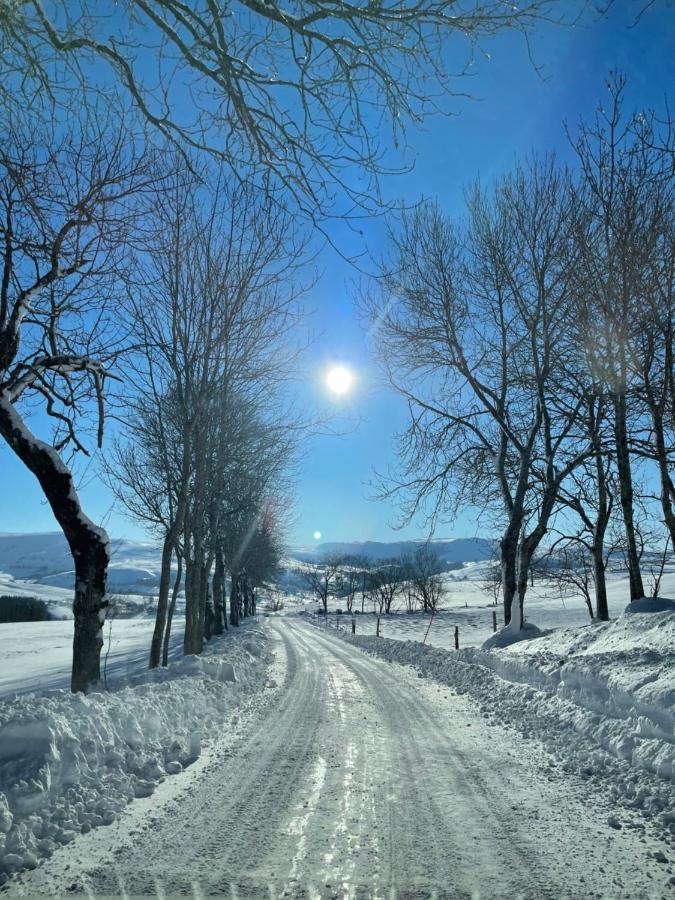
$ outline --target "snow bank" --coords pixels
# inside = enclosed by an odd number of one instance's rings
[[[522,628],[518,630],[514,630],[507,626],[503,627],[488,638],[482,645],[482,650],[503,649],[519,642],[541,637],[543,632],[533,624],[525,622]]]
[[[632,604],[617,621],[558,630],[499,649],[487,647],[451,652],[414,643],[357,636],[344,636],[366,651],[392,661],[416,666],[421,672],[474,697],[487,719],[515,725],[525,735],[540,739],[547,750],[562,759],[563,768],[591,782],[596,781],[608,800],[642,811],[665,831],[675,836],[675,603],[646,601],[640,605]]]
[[[35,867],[41,858],[50,856],[58,846],[71,842],[77,834],[112,822],[133,797],[150,796],[161,779],[179,772],[199,755],[202,735],[214,736],[239,700],[264,682],[262,671],[269,658],[266,636],[260,629],[250,626],[211,642],[203,657],[187,657],[167,668],[145,673],[110,691],[77,696],[63,690],[7,698],[0,708],[0,884],[15,870]]]

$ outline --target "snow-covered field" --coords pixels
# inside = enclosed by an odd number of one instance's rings
[[[454,649],[454,629],[459,626],[459,648],[480,647],[493,632],[493,610],[497,613],[498,628],[501,624],[502,608],[493,606],[483,584],[485,564],[468,564],[463,569],[445,576],[446,590],[441,609],[434,617],[430,627],[430,614],[408,613],[399,607],[393,614],[380,616],[380,635],[395,640],[425,641],[429,645],[445,649]],[[583,599],[579,594],[570,593],[563,596],[550,584],[539,582],[526,593],[525,618],[542,630],[588,625],[589,615]],[[608,601],[610,617],[620,616],[628,601],[628,586],[625,574],[615,572],[608,577]],[[365,605],[366,612],[355,614],[357,634],[375,635],[377,618]],[[661,582],[661,596],[675,597],[675,566],[671,563]],[[318,605],[305,595],[297,597],[287,596],[288,611],[296,609],[315,610]],[[331,599],[328,609],[343,608],[342,616],[329,615],[329,625],[334,626],[337,620],[345,627],[351,627],[350,618],[345,615],[346,609],[339,599]],[[357,594],[355,609],[360,609],[360,600]]]
[[[22,597],[35,597],[42,600],[47,604],[50,614],[53,618],[60,619],[72,618],[73,590],[39,584],[34,582],[16,578],[9,574],[0,571],[0,595],[6,595]]]
[[[40,861],[96,826],[110,824],[133,798],[151,795],[159,783],[170,775],[175,775],[200,755],[202,739],[211,739],[230,722],[240,702],[264,683],[264,667],[269,658],[265,633],[253,622],[212,642],[202,657],[185,657],[166,668],[122,678],[119,666],[110,690],[74,695],[64,688],[7,697],[0,705],[0,883],[16,870],[36,867]],[[133,642],[126,641],[118,656],[132,659],[129,672],[135,672]],[[146,662],[148,630],[137,636],[145,641],[142,661]],[[28,665],[23,668],[24,681],[30,681]],[[44,629],[62,623],[40,623]]]
[[[70,674],[72,658],[73,620],[0,624],[0,697],[13,693],[69,688]],[[102,670],[109,685],[113,686],[122,679],[141,673],[147,669],[150,643],[154,621],[148,618],[116,619],[104,626],[104,645],[102,653]],[[172,630],[171,658],[176,660],[182,653],[184,618],[175,618]]]

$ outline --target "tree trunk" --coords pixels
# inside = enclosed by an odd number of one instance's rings
[[[149,669],[159,666],[162,642],[166,627],[166,620],[168,607],[171,572],[171,564],[176,540],[180,531],[180,524],[175,519],[165,536],[162,551],[158,600],[155,622],[151,643],[149,663]]]
[[[513,600],[516,596],[517,582],[517,562],[518,540],[520,526],[516,529],[513,523],[510,523],[500,543],[500,561],[502,577],[502,585],[504,612],[504,624],[508,626],[511,622]]]
[[[179,591],[183,568],[183,560],[181,555],[177,552],[177,572],[173,587],[172,594],[167,616],[165,633],[163,641],[162,664],[165,668],[168,664],[168,659],[172,621],[174,614]]]
[[[593,534],[592,547],[596,604],[596,617],[604,622],[609,620],[604,551],[604,545],[605,535],[611,513],[608,500],[607,487],[607,478],[602,457],[599,451],[596,451],[595,459],[596,471],[596,482],[598,494],[598,510]]]
[[[55,449],[34,436],[6,397],[0,396],[0,433],[17,456],[35,475],[65,536],[74,560],[75,574],[73,658],[71,681],[72,692],[86,691],[100,680],[100,655],[103,644],[102,631],[108,605],[105,595],[109,553],[108,538],[105,530],[95,525],[83,514],[72,476]]]
[[[239,578],[238,573],[232,571],[231,576],[230,607],[230,624],[237,627],[239,624],[239,599],[238,595],[239,591]]]
[[[664,520],[670,536],[673,551],[675,551],[675,513],[672,502],[673,485],[671,477],[664,433],[663,418],[663,411],[651,405],[652,419],[654,430],[655,453],[660,476],[660,497]]]
[[[221,549],[217,547],[215,555],[215,565],[212,586],[214,610],[214,635],[222,634],[227,625],[227,617],[224,608],[224,593],[225,571],[223,556]]]
[[[203,648],[203,643],[205,639],[209,639],[212,633],[213,619],[213,612],[211,608],[210,621],[207,626],[207,620],[209,617],[209,577],[211,565],[210,561],[201,561],[200,566],[199,605],[199,637],[200,653]]]
[[[626,549],[629,573],[630,593],[631,602],[644,596],[644,589],[641,575],[634,521],[634,497],[628,440],[626,414],[626,398],[624,392],[617,392],[612,396],[615,414],[615,445],[621,504],[626,537]]]
[[[200,589],[200,565],[192,555],[185,558],[185,569],[186,573],[185,582],[186,614],[184,641],[184,655],[193,655],[201,652],[201,646],[198,646]]]

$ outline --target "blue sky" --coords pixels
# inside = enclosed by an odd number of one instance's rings
[[[630,28],[642,4],[631,0],[616,0],[608,17],[573,27],[541,26],[533,37],[532,49],[538,72],[529,61],[522,40],[515,35],[502,35],[483,47],[491,56],[478,59],[475,76],[457,83],[458,90],[471,92],[478,100],[457,99],[450,104],[456,115],[428,120],[423,130],[407,133],[417,161],[413,172],[386,180],[385,196],[413,201],[423,196],[436,198],[449,214],[461,214],[463,191],[478,175],[487,183],[531,150],[556,151],[563,159],[571,156],[562,122],[573,128],[580,117],[589,117],[605,96],[608,70],[619,68],[628,76],[627,107],[663,107],[665,94],[672,96],[675,83],[675,10],[669,0],[661,0]],[[391,526],[397,519],[395,507],[370,499],[373,468],[383,470],[394,463],[392,435],[406,421],[404,404],[380,385],[377,372],[369,360],[367,342],[353,305],[351,283],[357,274],[334,253],[327,251],[319,261],[323,275],[306,300],[316,338],[307,355],[301,396],[314,406],[330,409],[344,417],[335,421],[344,434],[315,436],[308,442],[297,486],[295,515],[289,537],[293,544],[311,544],[313,531],[320,530],[325,540],[383,540],[422,536],[424,532],[415,524],[395,533]],[[0,492],[0,531],[54,530],[56,525],[33,478],[3,445],[0,450],[3,477]],[[82,476],[81,493],[89,516],[104,523],[115,536],[143,537],[139,528],[114,509],[111,496],[97,478],[95,461]],[[326,393],[321,379],[326,368],[336,361],[353,367],[357,382],[348,400],[334,401]],[[381,224],[364,224],[364,236],[352,235],[346,252],[366,248],[376,255],[381,251]],[[481,530],[474,510],[467,510],[458,520],[440,528],[437,536],[470,536]]]

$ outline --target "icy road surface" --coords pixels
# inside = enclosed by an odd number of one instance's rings
[[[583,785],[552,770],[543,751],[500,727],[488,727],[464,699],[404,668],[372,658],[311,626],[286,618],[271,625],[278,653],[272,674],[277,684],[265,689],[248,717],[185,774],[162,785],[153,798],[136,801],[115,825],[83,835],[12,889],[12,893],[115,895],[264,897],[511,898],[658,897],[668,895],[669,866],[652,859],[650,849],[634,834],[607,825],[607,812],[583,801]]]

